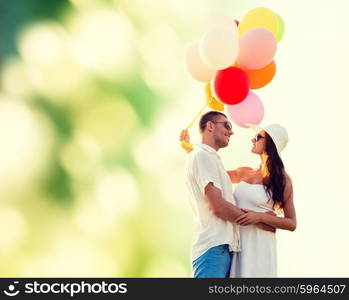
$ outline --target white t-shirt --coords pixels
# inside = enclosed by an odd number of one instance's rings
[[[198,144],[188,156],[186,172],[186,182],[189,193],[189,198],[194,218],[194,229],[192,245],[192,260],[196,259],[209,249],[216,246],[229,243],[230,251],[240,251],[239,247],[239,230],[238,225],[222,220],[212,213],[205,198],[205,187],[211,182],[216,187],[221,190],[223,198],[232,204],[236,205],[233,195],[232,186],[229,176],[223,166],[220,158],[216,150],[205,144]]]

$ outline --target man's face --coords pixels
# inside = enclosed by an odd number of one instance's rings
[[[219,148],[223,148],[228,146],[230,138],[230,137],[233,133],[231,126],[231,124],[227,119],[226,117],[222,116],[217,116],[215,121],[213,121],[213,136],[216,144]]]

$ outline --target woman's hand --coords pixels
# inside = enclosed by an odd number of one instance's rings
[[[190,152],[193,150],[193,146],[190,143],[190,137],[187,129],[185,129],[181,131],[179,139],[181,146],[185,151],[189,153]]]
[[[261,213],[246,209],[242,209],[245,213],[237,218],[235,221],[237,224],[242,225],[254,225],[261,222]]]

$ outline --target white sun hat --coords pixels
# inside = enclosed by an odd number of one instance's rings
[[[288,133],[286,129],[282,126],[278,124],[272,124],[265,127],[260,127],[256,125],[250,124],[249,123],[249,127],[253,129],[258,132],[258,131],[263,130],[269,134],[275,145],[279,155],[281,155],[281,151],[285,148],[289,140]]]

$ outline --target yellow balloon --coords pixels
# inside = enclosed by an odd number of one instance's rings
[[[238,29],[240,38],[247,31],[255,28],[260,27],[264,28],[272,32],[276,37],[278,33],[278,19],[274,12],[267,8],[260,7],[251,10],[247,13],[239,24]]]
[[[213,97],[210,86],[210,83],[207,83],[205,87],[206,101],[207,105],[212,109],[218,111],[223,111],[224,109],[224,104],[223,104]]]
[[[185,151],[190,152],[193,150],[193,145],[185,141],[180,141],[180,145]]]

